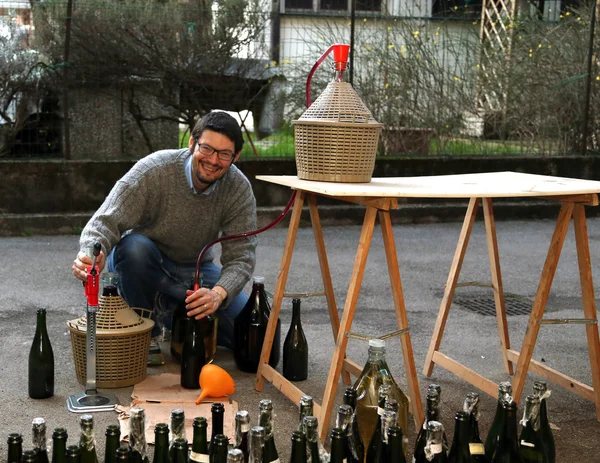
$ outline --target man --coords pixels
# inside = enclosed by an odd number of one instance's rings
[[[211,112],[202,118],[193,129],[189,142],[189,148],[158,151],[138,161],[128,173],[118,181],[102,205],[86,225],[80,237],[80,250],[72,267],[74,276],[82,281],[86,280],[86,266],[92,263],[89,250],[97,240],[103,247],[97,261],[100,269],[104,267],[106,253],[108,270],[118,274],[120,294],[130,306],[154,309],[158,298],[162,310],[174,310],[173,305],[185,300],[188,315],[200,319],[215,312],[219,317],[217,343],[231,349],[233,341],[233,321],[248,299],[241,291],[250,278],[255,266],[256,237],[250,237],[222,242],[221,269],[213,262],[214,252],[212,248],[205,254],[200,270],[203,276],[202,287],[195,292],[190,290],[198,257],[203,247],[221,235],[238,234],[256,229],[256,203],[249,181],[233,163],[240,157],[243,143],[241,129],[233,117],[223,112]],[[155,325],[153,336],[160,334],[159,326]],[[172,302],[164,304],[165,297]]]

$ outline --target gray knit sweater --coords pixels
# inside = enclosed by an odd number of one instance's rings
[[[101,206],[86,225],[80,237],[80,249],[85,252],[98,240],[101,244],[106,257],[113,248],[125,234],[133,232],[141,234],[151,239],[166,256],[181,264],[195,263],[203,246],[220,236],[242,233],[256,229],[256,204],[254,195],[249,181],[235,165],[215,184],[214,190],[205,195],[196,194],[191,190],[185,175],[184,164],[190,150],[186,149],[158,151],[140,160],[115,185]],[[256,236],[221,242],[222,252],[221,256],[222,272],[217,284],[228,291],[230,300],[241,291],[252,275],[255,263]],[[212,260],[215,254],[212,247],[205,255],[204,260]]]

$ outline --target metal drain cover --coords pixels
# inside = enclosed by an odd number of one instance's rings
[[[493,296],[479,295],[456,295],[453,299],[453,303],[457,304],[459,308],[485,316],[496,316],[496,311],[495,302]],[[529,298],[513,294],[504,293],[506,316],[521,315],[529,315],[534,302]]]

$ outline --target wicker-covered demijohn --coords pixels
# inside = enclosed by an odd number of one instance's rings
[[[125,303],[121,296],[99,296],[99,310],[96,314],[96,336],[97,340],[96,361],[96,385],[101,388],[115,388],[131,386],[144,380],[147,375],[147,365],[151,334],[154,323],[151,319],[141,317]],[[67,322],[70,333],[75,368],[78,381],[82,384],[86,384],[86,343],[87,317],[85,316]]]
[[[328,84],[326,89],[298,120],[294,121],[297,174],[300,179],[319,181],[359,183],[370,182],[374,169],[379,137],[383,125],[377,122],[349,83],[336,81]]]

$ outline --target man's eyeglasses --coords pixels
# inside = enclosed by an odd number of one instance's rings
[[[207,144],[200,144],[196,138],[197,149],[201,155],[206,156],[212,156],[216,152],[219,159],[225,161],[231,161],[236,154],[228,150],[217,150],[209,145]]]

